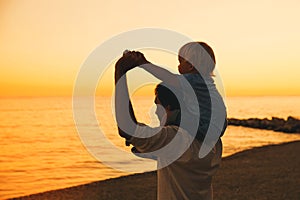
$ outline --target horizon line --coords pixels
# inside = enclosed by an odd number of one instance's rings
[[[19,95],[9,95],[1,96],[0,94],[0,98],[45,98],[50,97],[48,98],[55,97],[73,97],[73,95],[23,95],[17,96]],[[300,93],[299,95],[282,95],[278,94],[274,95],[258,95],[252,94],[254,95],[248,94],[250,95],[225,95],[225,97],[300,97]],[[134,95],[134,97],[152,97],[155,95],[151,94],[153,95]],[[111,97],[114,95],[92,95],[95,97]],[[85,97],[90,95],[81,95],[81,97]]]

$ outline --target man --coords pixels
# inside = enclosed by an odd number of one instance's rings
[[[116,97],[116,115],[120,136],[125,138],[128,143],[133,145],[138,152],[154,155],[157,159],[158,173],[158,199],[212,199],[212,178],[220,164],[222,151],[222,145],[220,139],[215,146],[204,158],[200,159],[198,155],[202,142],[194,138],[185,130],[179,127],[181,115],[179,102],[174,94],[166,87],[162,84],[159,84],[156,89],[156,93],[155,102],[157,106],[156,114],[161,122],[161,126],[156,128],[152,128],[146,125],[142,126],[136,120],[131,102],[129,98],[126,76],[126,66],[130,65],[129,61],[123,57],[116,62],[115,71]]]

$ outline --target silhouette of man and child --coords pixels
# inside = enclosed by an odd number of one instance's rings
[[[172,73],[165,69],[155,65],[148,61],[142,53],[137,51],[132,51],[124,52],[123,56],[117,62],[115,66],[116,101],[115,106],[117,122],[119,129],[119,135],[125,139],[127,145],[133,145],[132,151],[138,155],[149,157],[154,157],[157,161],[158,190],[157,199],[213,199],[212,182],[212,178],[219,167],[221,161],[222,151],[222,145],[221,138],[227,126],[226,115],[226,108],[222,98],[215,86],[213,78],[213,72],[215,68],[215,56],[211,47],[203,42],[190,42],[181,47],[178,54],[179,65],[178,68],[180,75]],[[137,122],[131,102],[129,97],[126,76],[126,72],[138,66],[162,81],[155,89],[155,103],[157,107],[156,113],[160,121],[160,126],[154,128]],[[206,151],[200,151],[206,146]]]

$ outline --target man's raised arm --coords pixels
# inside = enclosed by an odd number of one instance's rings
[[[117,62],[115,66],[115,106],[116,118],[118,126],[119,133],[121,137],[123,137],[127,140],[129,140],[133,134],[135,130],[137,125],[137,121],[133,110],[132,104],[129,97],[128,89],[126,75],[126,71],[127,71],[125,67],[128,63],[124,57],[121,57]]]

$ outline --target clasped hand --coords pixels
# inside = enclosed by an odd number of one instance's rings
[[[115,75],[118,75],[119,79],[120,78],[119,76],[124,74],[128,71],[134,68],[134,67],[141,66],[141,65],[149,63],[149,61],[147,61],[145,57],[141,52],[135,51],[130,51],[128,52],[123,54],[123,56],[119,59],[115,65]],[[115,78],[117,78],[116,76]]]

